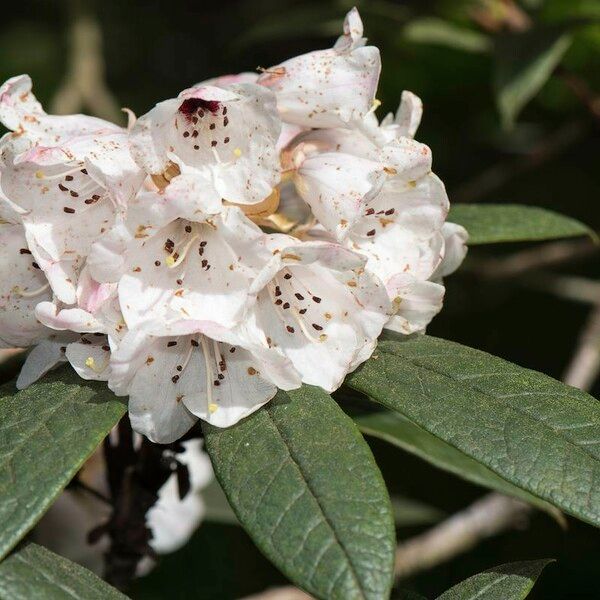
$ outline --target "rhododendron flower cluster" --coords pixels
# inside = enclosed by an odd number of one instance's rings
[[[269,401],[278,389],[289,390],[308,383],[333,392],[347,374],[371,356],[383,327],[408,335],[423,330],[443,304],[442,278],[457,268],[465,254],[466,231],[445,221],[449,206],[443,184],[433,172],[430,148],[413,139],[423,111],[420,99],[404,91],[398,112],[378,122],[375,112],[380,62],[378,48],[367,46],[359,14],[354,8],[346,17],[343,34],[332,48],[299,56],[257,73],[230,75],[200,83],[159,104],[125,128],[83,115],[55,116],[46,114],[32,93],[29,76],[13,77],[0,88],[0,120],[11,131],[2,138],[0,150],[1,262],[0,339],[4,346],[31,347],[17,384],[25,387],[61,362],[68,361],[83,379],[103,380],[118,395],[128,396],[132,427],[155,442],[170,442],[182,436],[199,419],[227,428]]]

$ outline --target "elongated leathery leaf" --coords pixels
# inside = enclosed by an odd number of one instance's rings
[[[483,352],[451,342],[427,336],[404,339],[391,335],[380,342],[373,358],[348,377],[347,383],[383,405],[404,415],[417,425],[481,463],[507,481],[589,523],[600,525],[600,404],[589,395],[535,371],[528,370]]]
[[[0,557],[5,556],[39,519],[81,466],[124,413],[127,407],[108,390],[104,382],[90,382],[83,380],[67,367],[54,372],[25,390],[15,393],[14,384],[8,384],[0,388],[0,524]]]
[[[211,457],[216,474],[240,522],[268,558],[296,583],[317,597],[331,599],[379,599],[388,597],[392,582],[394,550],[394,528],[390,502],[383,480],[366,443],[352,421],[327,394],[316,388],[305,387],[289,393],[280,392],[272,402],[234,427],[220,430],[204,424],[206,447]]]
[[[544,567],[553,560],[547,559],[512,563],[498,566],[475,575],[459,583],[439,596],[437,600],[524,600],[528,595]]]
[[[538,207],[509,204],[454,204],[450,211],[448,219],[463,226],[469,233],[468,245],[476,245],[503,242],[539,241],[588,235],[593,235],[590,229],[580,222],[569,217]]]
[[[494,83],[496,100],[504,128],[510,128],[525,105],[540,91],[562,59],[572,42],[572,36],[564,32],[560,26],[556,28],[533,29],[526,32],[505,34],[496,37],[495,52],[495,66]]]
[[[453,446],[418,426],[396,411],[384,411],[358,416],[353,418],[362,432],[393,444],[409,452],[414,454],[436,466],[455,474],[469,481],[514,497],[527,502],[549,513],[555,518],[559,518],[560,512],[555,507],[504,479],[476,460],[465,454]]]
[[[0,564],[0,598],[14,600],[73,600],[74,598],[84,600],[127,600],[125,596],[88,570],[35,544],[27,544],[16,551]]]

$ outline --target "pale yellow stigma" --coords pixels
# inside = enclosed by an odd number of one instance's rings
[[[213,413],[218,409],[218,405],[213,403],[210,403],[208,406],[209,413]]]
[[[172,267],[174,266],[176,261],[175,260],[173,257],[174,256],[169,255],[165,260],[165,262],[168,267]]]
[[[242,150],[238,147],[236,147],[233,151],[234,156],[238,158],[241,157],[242,153]]]
[[[95,369],[95,362],[94,358],[90,356],[86,359],[85,364],[88,368],[93,369]]]
[[[35,172],[35,177],[39,179],[43,179],[45,176],[44,172],[41,170],[39,170]]]

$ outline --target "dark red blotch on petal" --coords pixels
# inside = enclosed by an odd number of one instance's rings
[[[214,114],[218,112],[221,103],[218,101],[210,100],[206,100],[199,98],[188,98],[183,101],[178,110],[187,117],[191,117],[198,109],[207,110]]]

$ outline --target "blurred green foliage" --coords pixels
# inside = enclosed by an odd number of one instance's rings
[[[329,46],[340,29],[344,13],[355,3],[360,9],[370,41],[382,50],[383,68],[379,94],[381,115],[396,109],[402,89],[410,89],[424,100],[425,113],[417,138],[432,147],[435,170],[446,183],[451,201],[531,204],[555,210],[600,230],[600,108],[600,1],[594,0],[427,0],[222,0],[215,2],[193,0],[97,1],[24,0],[6,6],[0,27],[0,75],[4,78],[23,72],[31,73],[39,99],[48,104],[64,78],[69,60],[68,27],[77,10],[88,9],[102,25],[107,81],[118,102],[139,114],[191,84],[216,75],[272,65],[295,54]],[[560,378],[575,346],[590,307],[531,289],[527,276],[496,280],[472,267],[481,259],[512,254],[524,245],[472,248],[464,269],[448,281],[445,308],[429,332],[482,349]],[[509,533],[480,545],[477,549],[408,582],[414,590],[431,597],[476,572],[504,562],[554,556],[559,562],[544,574],[531,595],[532,599],[600,598],[597,567],[600,556],[598,531],[570,519],[567,531],[539,513],[528,530]],[[137,598],[233,598],[284,582],[236,525],[203,525],[192,544],[167,559],[140,587]],[[415,499],[448,514],[481,495],[481,490],[379,441],[371,442],[392,494]],[[600,277],[598,253],[584,260],[558,268],[559,272],[594,278]],[[422,529],[423,524],[400,528],[399,540]],[[496,93],[508,85],[510,109]],[[504,119],[497,108],[504,105]]]

